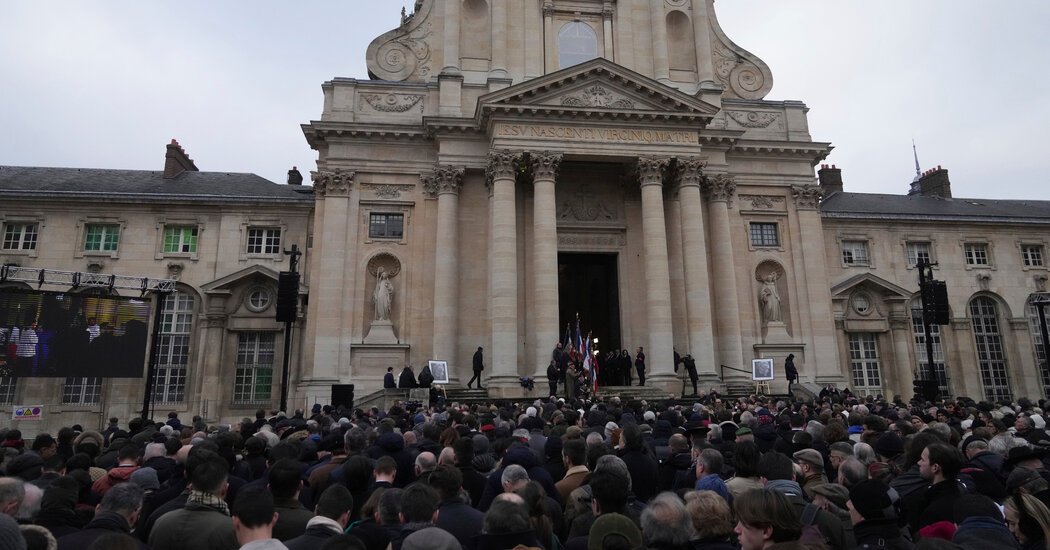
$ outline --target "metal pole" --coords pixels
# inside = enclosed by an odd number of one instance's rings
[[[168,292],[164,291],[159,291],[154,293],[156,300],[154,315],[151,346],[148,363],[144,398],[141,416],[142,420],[148,420],[149,416],[155,382],[157,358],[159,353],[159,337],[161,329],[163,312]]]
[[[291,346],[292,326],[292,322],[285,322],[285,328],[284,351],[282,373],[280,411],[287,411],[288,390],[290,370],[289,366]]]
[[[933,348],[930,318],[932,314],[929,309],[934,304],[927,304],[925,288],[928,281],[932,281],[932,266],[925,262],[920,262],[917,267],[919,267],[920,283],[920,298],[923,310],[922,315],[924,334],[924,339],[927,357],[927,370],[924,374],[920,368],[919,376],[920,380],[937,380],[934,367]]]

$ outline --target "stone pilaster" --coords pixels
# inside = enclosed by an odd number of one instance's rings
[[[458,337],[459,332],[458,301],[459,260],[458,255],[458,200],[465,168],[453,166],[440,166],[430,174],[422,176],[424,191],[438,201],[436,228],[434,279],[434,293],[432,357],[439,360],[447,360],[451,377],[467,375],[467,371],[460,372]]]
[[[534,283],[532,303],[533,303],[534,343],[536,362],[534,373],[537,377],[544,373],[549,361],[550,351],[558,341],[559,304],[556,199],[555,184],[559,167],[563,157],[560,153],[542,152],[529,155],[534,179],[533,244],[532,279]]]
[[[704,178],[704,189],[707,195],[712,247],[713,269],[712,293],[714,297],[717,352],[718,364],[737,369],[747,369],[750,365],[745,365],[741,342],[741,329],[734,255],[731,239],[731,231],[728,208],[736,191],[736,186],[734,178],[726,174],[716,174]],[[746,375],[737,371],[725,371],[725,378],[730,379],[747,379]]]
[[[493,78],[507,78],[507,43],[508,31],[507,2],[490,2],[492,21],[492,32],[491,59],[489,76]]]
[[[444,20],[443,67],[441,72],[444,74],[460,74],[460,47],[459,49],[460,34],[461,6],[462,2],[458,1],[444,2]]]
[[[803,336],[810,339],[813,353],[807,355],[807,362],[813,360],[816,366],[815,371],[818,383],[842,377],[842,371],[835,345],[835,334],[831,301],[826,284],[818,281],[819,277],[798,277],[794,280],[804,281],[804,287],[800,289],[799,307],[804,326],[809,326],[809,331]],[[797,185],[792,187],[799,233],[802,237],[801,242],[802,261],[809,273],[827,273],[825,244],[819,210],[822,191],[818,185]]]
[[[514,392],[518,382],[518,297],[516,197],[515,181],[521,158],[520,153],[496,149],[488,154],[488,175],[492,186],[491,215],[492,266],[490,274],[492,341],[490,378],[488,382],[498,395],[503,389],[508,393]]]
[[[688,352],[696,361],[699,374],[705,383],[718,380],[718,365],[715,359],[709,272],[701,190],[704,162],[698,159],[679,159],[675,176],[678,186],[681,223],[689,348]]]
[[[720,86],[717,82],[714,70],[713,57],[710,53],[712,47],[709,19],[711,15],[708,10],[708,0],[692,0],[693,27],[697,58],[697,77],[701,89],[716,87]]]
[[[647,378],[653,386],[660,387],[676,393],[681,389],[673,370],[673,328],[666,228],[663,195],[663,174],[670,161],[665,158],[639,158],[637,164],[642,198],[642,217],[646,286],[646,308],[649,338],[645,351],[647,360]]]
[[[356,215],[352,214],[351,194],[356,175],[353,171],[336,169],[311,173],[317,207],[315,211],[315,227],[319,228],[318,247],[311,256],[311,305],[308,310],[307,331],[305,335],[306,349],[314,350],[310,376],[302,380],[308,385],[315,378],[320,386],[329,385],[339,377],[340,369],[348,364],[349,358],[343,356],[343,343],[349,335],[350,325],[345,315],[352,303],[348,301],[351,293],[345,290],[353,287],[355,275],[347,271],[356,235]]]

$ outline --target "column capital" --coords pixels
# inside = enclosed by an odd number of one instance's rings
[[[818,208],[823,194],[821,189],[818,185],[812,184],[810,185],[792,185],[792,192],[797,209],[813,210]]]
[[[420,178],[422,182],[424,191],[429,197],[436,197],[442,194],[451,194],[458,195],[462,187],[462,181],[465,171],[464,167],[449,165],[437,166],[430,174],[422,174]]]
[[[553,3],[548,0],[544,2],[543,9],[543,15],[545,18],[549,17],[553,17],[555,10]]]
[[[703,183],[702,187],[709,201],[714,202],[731,202],[736,192],[736,184],[734,176],[727,174],[715,174],[711,175],[704,175],[702,179]]]
[[[603,20],[612,20],[615,15],[615,7],[611,4],[607,3],[603,6],[602,13]]]
[[[515,180],[520,167],[520,162],[522,158],[522,153],[518,151],[495,149],[490,151],[487,157],[486,180],[486,186],[491,191],[493,182],[498,179],[506,179]]]
[[[533,172],[534,180],[556,180],[561,163],[563,159],[563,154],[546,151],[541,152],[530,152],[529,157],[529,162]]]
[[[670,158],[638,157],[636,166],[638,173],[640,186],[645,187],[651,185],[662,185],[664,171],[670,163]]]
[[[313,183],[315,198],[322,198],[328,195],[348,195],[356,178],[356,172],[351,170],[335,169],[330,171],[311,171],[311,179]]]
[[[699,158],[691,157],[677,159],[675,175],[675,181],[679,188],[684,187],[700,187],[704,174],[703,170],[707,163]]]

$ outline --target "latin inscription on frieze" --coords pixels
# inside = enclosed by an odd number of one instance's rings
[[[537,138],[573,141],[642,144],[694,144],[698,142],[698,135],[695,131],[663,130],[632,128],[605,128],[570,126],[508,124],[497,124],[495,128],[495,136],[505,138],[533,139]]]

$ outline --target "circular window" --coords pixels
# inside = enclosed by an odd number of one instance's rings
[[[867,295],[861,294],[852,297],[852,303],[853,307],[857,313],[863,314],[867,314],[871,309],[871,305],[870,300]]]
[[[261,287],[255,287],[248,292],[246,302],[248,309],[254,312],[261,312],[267,309],[271,302],[271,294],[268,289]]]

